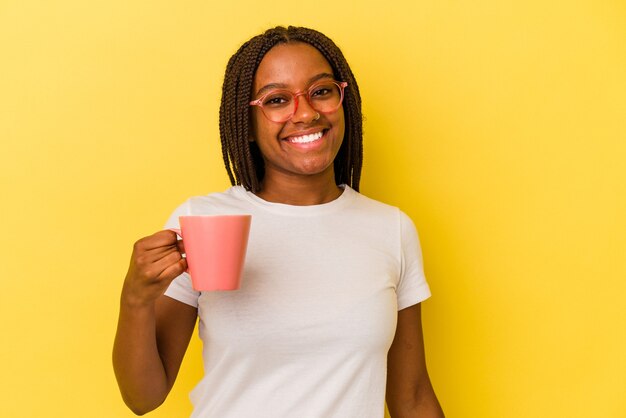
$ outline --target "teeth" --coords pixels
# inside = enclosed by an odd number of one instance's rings
[[[319,139],[322,137],[323,134],[320,130],[320,132],[312,134],[297,137],[293,137],[289,139],[290,142],[295,143],[309,143]]]

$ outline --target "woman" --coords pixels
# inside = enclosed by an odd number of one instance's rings
[[[172,231],[161,231],[136,243],[122,292],[119,324],[113,353],[115,373],[125,402],[137,414],[148,412],[162,403],[172,387],[198,317],[206,375],[191,394],[195,417],[299,417],[383,417],[385,396],[392,417],[443,417],[426,370],[423,347],[420,302],[431,295],[423,274],[419,242],[412,221],[398,209],[372,200],[358,193],[362,153],[362,124],[359,90],[351,70],[337,46],[323,34],[307,28],[277,27],[251,39],[230,60],[226,70],[220,114],[220,130],[225,164],[233,187],[225,192],[189,199],[173,213],[166,227],[176,227],[178,215],[197,214],[251,213],[253,218],[241,289],[233,292],[197,292],[192,289],[183,256],[184,246]]]

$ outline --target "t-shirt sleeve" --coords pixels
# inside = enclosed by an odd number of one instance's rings
[[[192,289],[191,279],[188,273],[183,273],[172,281],[165,293],[165,295],[179,301],[197,308],[198,306],[198,299],[201,293]],[[179,216],[182,216],[191,214],[190,206],[190,202],[188,201],[178,207],[169,218],[165,225],[165,229],[175,228],[176,229],[180,228],[179,223]]]
[[[422,254],[418,235],[414,224],[410,218],[402,212],[400,212],[401,261],[401,272],[399,282],[396,288],[398,311],[421,302],[432,296],[424,274]]]

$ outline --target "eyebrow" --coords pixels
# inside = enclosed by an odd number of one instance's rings
[[[262,87],[255,93],[255,97],[259,97],[263,92],[274,89],[287,89],[288,85],[281,83],[271,83]],[[329,78],[334,80],[334,75],[329,73],[321,73],[316,75],[309,79],[307,85],[309,86],[319,80]]]

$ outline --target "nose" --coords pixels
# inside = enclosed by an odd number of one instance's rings
[[[295,95],[295,102],[296,108],[291,120],[294,123],[310,123],[316,120],[318,113],[311,105],[309,102],[307,92],[302,92]]]

